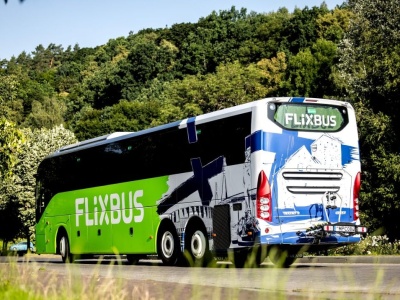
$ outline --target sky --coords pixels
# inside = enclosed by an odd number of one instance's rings
[[[286,7],[291,13],[296,8],[320,6],[323,0],[210,0],[174,0],[170,1],[162,0],[35,0],[24,0],[21,4],[20,0],[8,0],[7,4],[0,0],[0,60],[5,59],[9,60],[13,56],[17,56],[24,51],[29,55],[39,45],[43,45],[46,49],[49,44],[61,45],[64,49],[78,44],[80,48],[89,47],[93,48],[105,44],[111,39],[128,36],[130,32],[137,33],[140,29],[170,27],[174,24],[181,23],[196,23],[200,18],[208,16],[214,11],[229,10],[233,5],[237,9],[246,8],[248,13],[252,11],[259,13],[275,12],[282,7]],[[341,5],[345,0],[324,0],[330,10],[337,5]]]

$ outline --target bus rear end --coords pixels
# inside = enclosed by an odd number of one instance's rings
[[[260,230],[260,245],[278,245],[292,256],[302,251],[318,251],[358,242],[361,234],[366,233],[366,228],[361,226],[359,216],[359,194],[361,182],[361,175],[357,128],[354,110],[349,103],[322,99],[294,98],[273,99],[266,103],[266,107],[260,107],[255,115],[255,131],[249,138],[247,145],[251,150],[253,177],[257,176],[257,181],[253,178],[256,194],[255,207]]]

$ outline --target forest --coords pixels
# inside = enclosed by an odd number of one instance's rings
[[[117,131],[135,131],[263,98],[277,96],[304,96],[335,99],[348,101],[356,108],[362,168],[362,185],[360,197],[361,222],[368,227],[370,235],[386,234],[392,241],[400,239],[400,154],[399,120],[400,84],[400,2],[396,0],[349,0],[331,10],[324,2],[319,6],[289,11],[285,8],[269,13],[248,12],[246,8],[233,7],[201,17],[197,23],[180,23],[164,28],[147,28],[124,37],[110,38],[106,44],[92,48],[80,48],[78,44],[64,48],[60,45],[38,45],[32,53],[22,52],[8,60],[0,59],[0,239],[6,242],[29,235],[34,240],[35,210],[35,175],[38,164],[44,157],[64,145]]]

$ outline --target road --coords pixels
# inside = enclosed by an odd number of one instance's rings
[[[62,264],[59,256],[44,256],[32,255],[28,257],[12,258],[0,257],[0,268],[5,269],[7,265],[11,268],[16,268],[24,274],[30,274],[39,279],[47,278],[41,284],[46,286],[46,282],[55,282],[54,277],[61,278],[61,285],[70,285],[77,277],[79,281],[87,281],[92,283],[86,289],[94,289],[98,286],[114,288],[109,282],[123,282],[124,295],[142,292],[134,287],[139,285],[148,297],[141,298],[168,299],[201,299],[205,297],[216,299],[238,298],[259,299],[269,295],[282,299],[400,299],[400,258],[385,257],[377,261],[371,258],[366,258],[351,259],[342,257],[324,258],[315,257],[299,259],[291,268],[285,269],[276,268],[267,260],[260,268],[244,269],[233,268],[229,263],[219,263],[216,267],[210,268],[167,267],[162,265],[159,260],[142,260],[139,264],[134,266],[128,265],[126,261],[111,257],[93,260],[81,260],[69,265]]]

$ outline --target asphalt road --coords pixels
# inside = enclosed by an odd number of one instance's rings
[[[233,268],[229,263],[219,263],[217,267],[209,268],[170,267],[164,266],[157,260],[142,260],[138,265],[132,266],[127,264],[126,260],[110,257],[99,259],[77,261],[73,264],[68,265],[62,264],[60,256],[47,256],[32,255],[23,257],[13,258],[0,257],[0,268],[16,268],[24,274],[41,274],[35,276],[42,286],[46,286],[46,282],[61,282],[61,285],[71,284],[76,280],[90,283],[85,289],[107,287],[112,282],[120,282],[120,288],[111,293],[122,293],[120,297],[112,297],[116,299],[131,299],[132,295],[143,294],[142,299],[233,299],[263,299],[267,298],[291,299],[400,299],[400,257],[394,256],[364,257],[306,257],[299,259],[291,268],[285,269],[276,268],[267,260],[260,268],[244,269]],[[111,285],[108,290],[112,291],[115,286]]]

